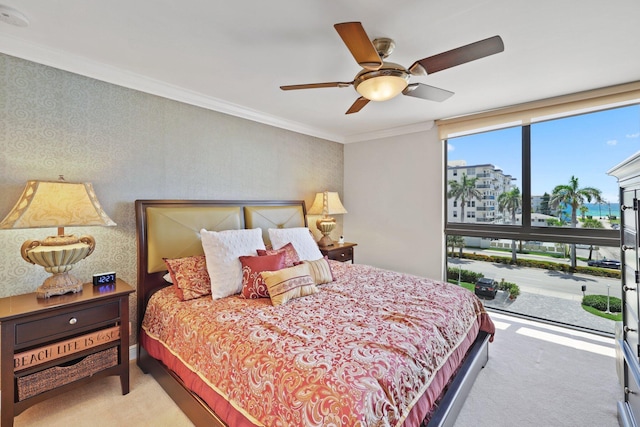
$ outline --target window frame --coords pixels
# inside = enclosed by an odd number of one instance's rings
[[[560,243],[597,245],[613,247],[620,247],[620,230],[596,229],[561,227],[539,227],[531,224],[531,211],[532,207],[531,200],[531,125],[520,125],[522,132],[521,138],[522,146],[522,185],[521,192],[523,201],[530,201],[522,204],[522,219],[520,225],[496,225],[484,223],[457,223],[448,221],[448,194],[449,182],[447,178],[448,162],[448,153],[445,149],[444,188],[444,211],[445,225],[444,230],[446,235],[458,235],[485,238],[536,241],[551,241]],[[448,139],[444,139],[444,145],[448,145]]]

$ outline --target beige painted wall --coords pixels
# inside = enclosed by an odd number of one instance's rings
[[[437,279],[444,278],[443,195],[443,145],[438,139],[436,128],[429,131],[345,145],[345,168],[344,203],[349,213],[344,216],[345,241],[358,242],[355,253],[356,262],[370,264],[385,268]]]
[[[309,207],[316,192],[326,190],[343,192],[343,145],[291,132],[136,91],[0,54],[0,217],[4,218],[19,197],[27,179],[56,180],[61,173],[71,182],[93,182],[99,200],[118,227],[68,228],[67,232],[93,235],[98,243],[95,252],[72,271],[79,278],[89,282],[93,273],[113,270],[132,285],[136,286],[136,254],[134,200],[142,199],[304,199]],[[27,263],[19,255],[20,246],[26,239],[40,239],[55,233],[55,229],[27,230],[0,230],[0,297],[34,291],[47,275],[41,268]],[[137,317],[133,297],[130,304],[133,322]],[[342,222],[334,232],[336,240],[342,231]],[[310,217],[310,225],[315,223],[315,217]]]

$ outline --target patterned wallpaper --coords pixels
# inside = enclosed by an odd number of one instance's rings
[[[70,182],[92,182],[98,197],[108,215],[117,223],[116,227],[68,228],[67,233],[93,235],[97,242],[95,253],[78,263],[72,272],[82,280],[89,281],[94,272],[112,271],[135,287],[136,283],[136,247],[134,201],[140,199],[304,199],[309,207],[316,192],[326,190],[343,192],[343,148],[341,144],[299,134],[129,89],[9,56],[0,53],[0,218],[4,218],[18,199],[27,180],[56,180],[61,174]],[[32,229],[28,230],[0,230],[0,297],[31,292],[48,276],[40,267],[26,263],[18,253],[24,240],[39,239],[56,233],[55,229]],[[135,298],[130,298],[131,320],[137,320]],[[340,235],[342,228],[341,222],[333,234]]]

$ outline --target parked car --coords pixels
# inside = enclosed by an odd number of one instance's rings
[[[620,269],[621,265],[620,261],[616,260],[608,259],[604,258],[606,259],[598,260],[590,260],[586,263],[590,266],[595,267],[605,268],[616,269]]]
[[[498,289],[498,283],[492,279],[488,278],[480,278],[476,281],[475,288],[475,294],[478,296],[490,297],[492,300],[496,296]]]

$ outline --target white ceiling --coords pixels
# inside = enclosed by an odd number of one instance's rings
[[[640,0],[547,0],[525,1],[503,0],[245,0],[231,1],[209,0],[0,0],[3,5],[19,10],[30,22],[26,28],[0,22],[0,52],[125,86],[326,139],[346,143],[431,128],[433,119],[452,117],[585,90],[640,80]],[[397,45],[389,60],[407,67],[417,60],[498,34],[505,43],[505,52],[423,77],[412,76],[411,80],[454,91],[454,97],[439,103],[401,95],[389,101],[370,103],[357,114],[343,114],[359,95],[350,87],[281,92],[279,85],[340,81],[351,81],[360,69],[333,27],[335,23],[360,20],[370,37],[392,37]]]

